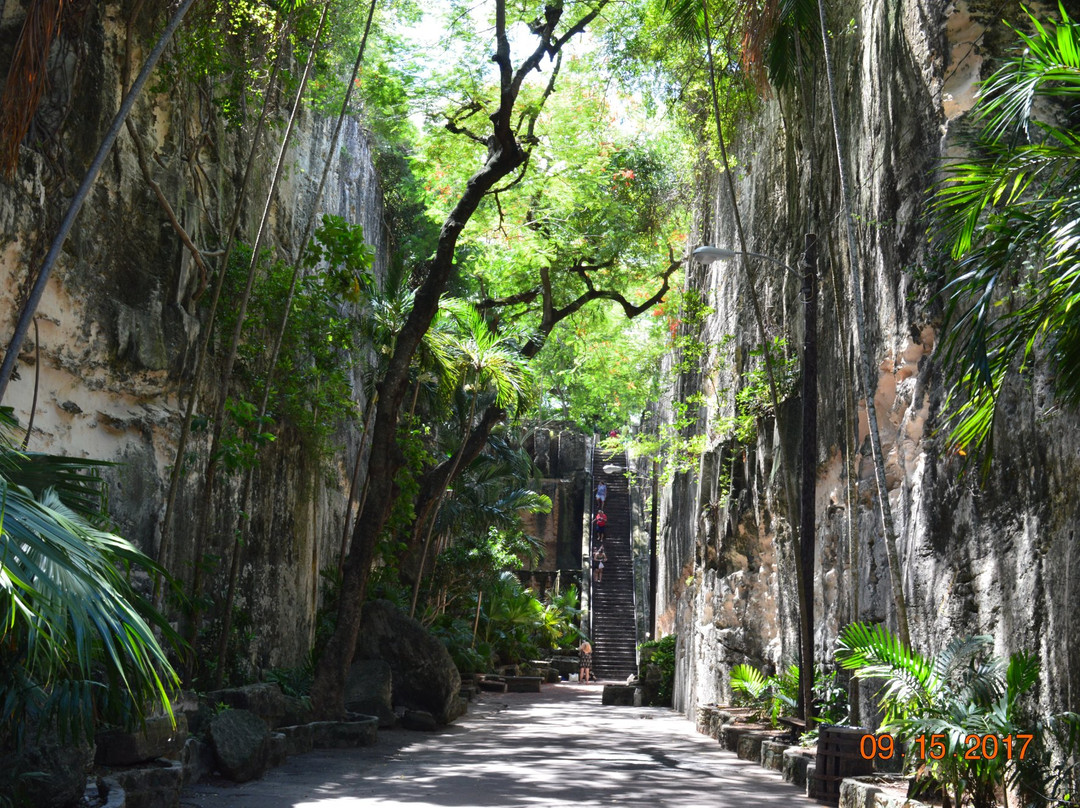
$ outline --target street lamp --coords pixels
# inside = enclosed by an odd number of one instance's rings
[[[816,283],[817,243],[815,234],[807,233],[805,237],[801,276],[803,281],[802,294],[805,316],[802,367],[802,420],[801,469],[797,569],[801,635],[800,652],[800,710],[809,730],[813,711],[812,686],[814,671],[813,629],[815,529],[814,486],[816,473],[817,371],[817,294]],[[783,262],[765,254],[735,251],[711,246],[703,246],[693,250],[693,257],[704,264],[745,255],[774,263],[797,275],[801,274]]]

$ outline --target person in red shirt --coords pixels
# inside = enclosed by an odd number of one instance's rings
[[[598,541],[602,542],[605,537],[607,521],[607,515],[601,508],[595,515],[593,521],[595,525],[594,538]]]

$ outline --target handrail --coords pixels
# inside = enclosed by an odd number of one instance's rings
[[[628,486],[630,558],[631,562],[633,607],[635,636],[634,648],[635,652],[635,666],[640,670],[639,646],[642,642],[638,592],[640,576],[638,570],[634,525],[636,520],[633,494],[635,487],[636,475],[631,472],[630,456],[628,451],[624,449],[623,454],[625,464]]]
[[[592,568],[592,521],[594,516],[593,475],[596,435],[595,431],[590,438],[585,472],[586,476],[584,513],[585,517],[582,540],[585,577],[581,587],[583,602],[582,607],[585,612],[587,624],[586,636],[591,645],[593,641],[593,594],[594,572]]]

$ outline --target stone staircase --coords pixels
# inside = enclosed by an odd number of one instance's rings
[[[634,608],[634,587],[631,546],[630,504],[627,480],[625,476],[626,458],[624,453],[609,454],[597,449],[593,461],[593,491],[598,482],[605,482],[608,487],[606,511],[608,518],[605,547],[607,557],[602,582],[593,581],[591,598],[592,622],[593,670],[598,679],[623,680],[637,672],[636,655],[636,628]],[[620,470],[610,474],[603,472],[604,465],[619,465]],[[595,494],[591,493],[591,515],[595,513],[596,505]]]

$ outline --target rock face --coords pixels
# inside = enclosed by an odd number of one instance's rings
[[[942,308],[933,295],[940,285],[927,235],[926,194],[954,133],[965,126],[975,80],[988,76],[993,48],[1002,49],[1011,37],[983,2],[900,1],[893,3],[830,3],[836,71],[841,137],[848,151],[868,345],[875,374],[873,401],[881,431],[889,497],[898,532],[903,585],[915,647],[933,654],[954,637],[977,632],[993,634],[997,652],[1034,651],[1042,663],[1041,699],[1048,709],[1075,709],[1080,686],[1080,605],[1075,581],[1080,562],[1080,417],[1054,405],[1047,377],[1035,372],[1026,388],[1009,390],[995,434],[995,465],[981,490],[975,473],[961,478],[961,459],[946,446],[940,416],[943,394],[938,342]],[[701,372],[680,374],[670,398],[680,401],[704,393],[695,431],[706,436],[706,450],[697,473],[679,474],[660,497],[659,631],[678,633],[675,705],[691,717],[698,706],[730,699],[726,672],[739,662],[778,667],[794,660],[798,649],[791,529],[783,482],[784,458],[798,458],[800,402],[796,391],[781,401],[778,415],[759,421],[757,442],[746,448],[720,437],[731,406],[716,404],[761,341],[748,296],[758,293],[772,333],[785,334],[792,353],[803,340],[800,282],[766,262],[753,262],[754,288],[739,263],[692,264],[685,283],[711,310],[693,333],[709,347]],[[817,478],[816,487],[815,657],[829,660],[838,630],[853,617],[896,626],[863,402],[848,409],[842,370],[854,367],[851,285],[827,93],[821,69],[810,105],[793,93],[769,99],[741,121],[733,148],[735,190],[749,249],[797,266],[806,232],[816,232],[820,249]],[[694,243],[740,248],[724,175],[711,175],[701,189]],[[852,449],[854,500],[848,501],[847,424],[860,424]],[[851,529],[859,552],[855,567],[850,566]]]
[[[219,771],[226,777],[236,782],[245,782],[262,776],[269,764],[270,742],[269,731],[264,721],[253,713],[246,710],[225,710],[217,715],[210,723],[210,740],[214,750]]]
[[[199,343],[204,338],[210,291],[199,297],[207,280],[179,240],[140,169],[129,132],[118,137],[51,277],[4,403],[26,425],[40,372],[30,448],[118,462],[102,473],[109,480],[111,513],[119,532],[153,557],[158,557],[167,488]],[[309,650],[319,593],[319,571],[337,551],[347,486],[311,456],[293,425],[279,420],[272,428],[275,440],[260,452],[249,511],[253,516],[240,571],[237,605],[259,628],[247,651],[251,669],[302,664]],[[72,105],[65,128],[23,146],[15,181],[0,183],[0,336],[6,347],[29,276],[35,274],[69,199],[109,125],[122,93],[127,13],[119,3],[103,2],[78,26],[64,27],[57,50],[81,55],[78,69],[58,58],[42,107]],[[250,130],[187,115],[201,106],[197,90],[143,93],[129,120],[145,147],[152,176],[195,244],[212,254],[221,247],[252,141]],[[370,145],[358,118],[347,120],[321,206],[314,212],[312,199],[335,122],[309,113],[301,116],[274,201],[265,244],[283,259],[291,254],[313,212],[334,213],[361,225],[376,254],[375,271],[382,274],[388,261],[380,189],[375,176]],[[196,432],[186,451],[200,459],[180,482],[174,531],[163,562],[182,579],[194,568],[191,514],[197,513],[210,432]],[[238,510],[239,481],[220,477],[205,551],[224,560],[207,574],[206,591],[223,591]],[[269,187],[282,127],[271,125],[261,144],[236,238],[251,245]],[[213,352],[198,395],[200,415],[212,413],[224,350]],[[134,21],[131,44],[145,49],[155,37],[155,8]],[[26,10],[8,4],[3,22],[8,52]],[[337,437],[350,456],[357,450],[357,434]],[[354,367],[357,381],[366,370],[363,358]],[[220,258],[206,257],[212,275]],[[358,403],[363,408],[362,384],[356,384]]]
[[[392,674],[392,706],[430,712],[439,724],[449,723],[457,717],[460,676],[446,648],[417,622],[403,614],[388,600],[376,600],[365,603],[355,660],[382,660],[389,664]]]

